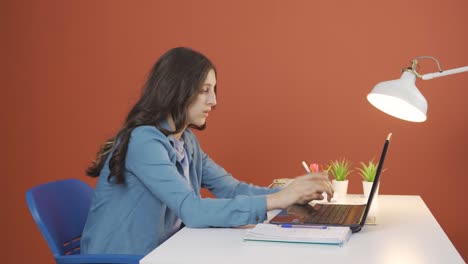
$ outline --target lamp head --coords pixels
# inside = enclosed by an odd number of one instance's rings
[[[401,79],[382,82],[376,85],[372,91],[367,96],[368,101],[374,106],[380,110],[388,114],[401,119],[414,122],[424,122],[427,118],[427,102],[423,95],[420,93],[415,84],[417,77],[426,80],[464,72],[468,72],[468,66],[443,71],[438,60],[430,56],[419,56],[412,60],[412,65],[404,70]],[[418,63],[418,59],[431,59],[436,63],[439,71],[438,72],[421,75],[415,70]]]
[[[424,122],[427,118],[426,114],[427,112],[427,101],[415,85],[416,78],[421,76],[414,70],[417,64],[417,60],[412,60],[412,66],[403,70],[403,73],[399,79],[381,82],[375,86],[371,92],[367,95],[367,99],[373,106],[390,115],[407,121],[416,122]]]
[[[426,114],[427,112],[427,101],[417,88],[415,84],[416,77],[412,72],[404,71],[400,79],[382,82],[376,85],[372,91],[367,96],[367,100],[375,107],[388,114],[401,119],[414,122],[424,122],[427,118]]]

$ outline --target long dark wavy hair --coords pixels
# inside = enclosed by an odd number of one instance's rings
[[[175,134],[181,132],[186,126],[186,116],[188,107],[196,98],[200,91],[202,84],[210,70],[216,70],[212,62],[202,54],[189,48],[179,47],[167,51],[154,65],[144,86],[141,97],[129,113],[123,126],[115,136],[107,140],[101,147],[97,154],[96,160],[92,164],[86,171],[87,176],[98,177],[110,153],[112,153],[109,164],[110,172],[108,179],[109,182],[115,176],[115,183],[120,184],[125,183],[125,160],[128,148],[129,140],[132,130],[139,126],[148,125],[155,127],[166,135]],[[161,121],[165,120],[170,114],[172,116],[175,126],[174,132],[161,127]],[[193,125],[188,126],[202,131],[206,125],[200,127]]]

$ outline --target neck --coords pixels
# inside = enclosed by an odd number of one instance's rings
[[[175,130],[176,128],[175,129],[175,124],[171,115],[168,115],[167,120],[168,123],[171,129],[171,130]],[[178,140],[180,140],[182,133],[185,131],[186,127],[183,128],[181,132],[174,134],[173,135],[174,138]]]

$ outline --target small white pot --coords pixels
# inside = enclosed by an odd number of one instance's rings
[[[367,198],[369,197],[370,193],[372,188],[373,182],[362,181],[364,197]],[[376,192],[375,193],[374,198],[376,198],[378,197],[379,189],[380,182],[377,186]]]
[[[347,194],[348,184],[348,180],[342,181],[340,181],[332,180],[332,184],[334,191],[334,199],[337,200],[341,200],[345,198]]]

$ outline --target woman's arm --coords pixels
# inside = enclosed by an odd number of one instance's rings
[[[273,188],[261,187],[250,184],[245,183],[238,180],[234,178],[231,174],[227,173],[224,169],[213,161],[207,154],[200,150],[202,157],[202,187],[210,190],[216,197],[223,198],[232,198],[238,195],[262,195],[271,194],[279,191],[282,188]]]
[[[320,174],[308,174],[298,177],[293,180],[284,188],[264,188],[248,184],[239,181],[234,178],[204,153],[202,151],[203,161],[203,173],[202,186],[207,188],[218,197],[235,197],[238,195],[266,195],[266,202],[267,210],[279,209],[283,209],[294,203],[305,204],[315,199],[323,199],[322,192],[328,192],[329,201],[333,195],[333,189],[331,183]]]
[[[126,160],[126,167],[128,171],[137,177],[154,196],[165,204],[181,218],[185,225],[192,227],[207,227],[212,226],[219,227],[238,226],[263,222],[266,218],[266,197],[263,195],[239,195],[231,199],[203,199],[199,197],[179,172],[176,167],[171,161],[166,146],[160,140],[159,136],[154,128],[147,127],[145,128],[138,128],[133,131],[129,145]]]

